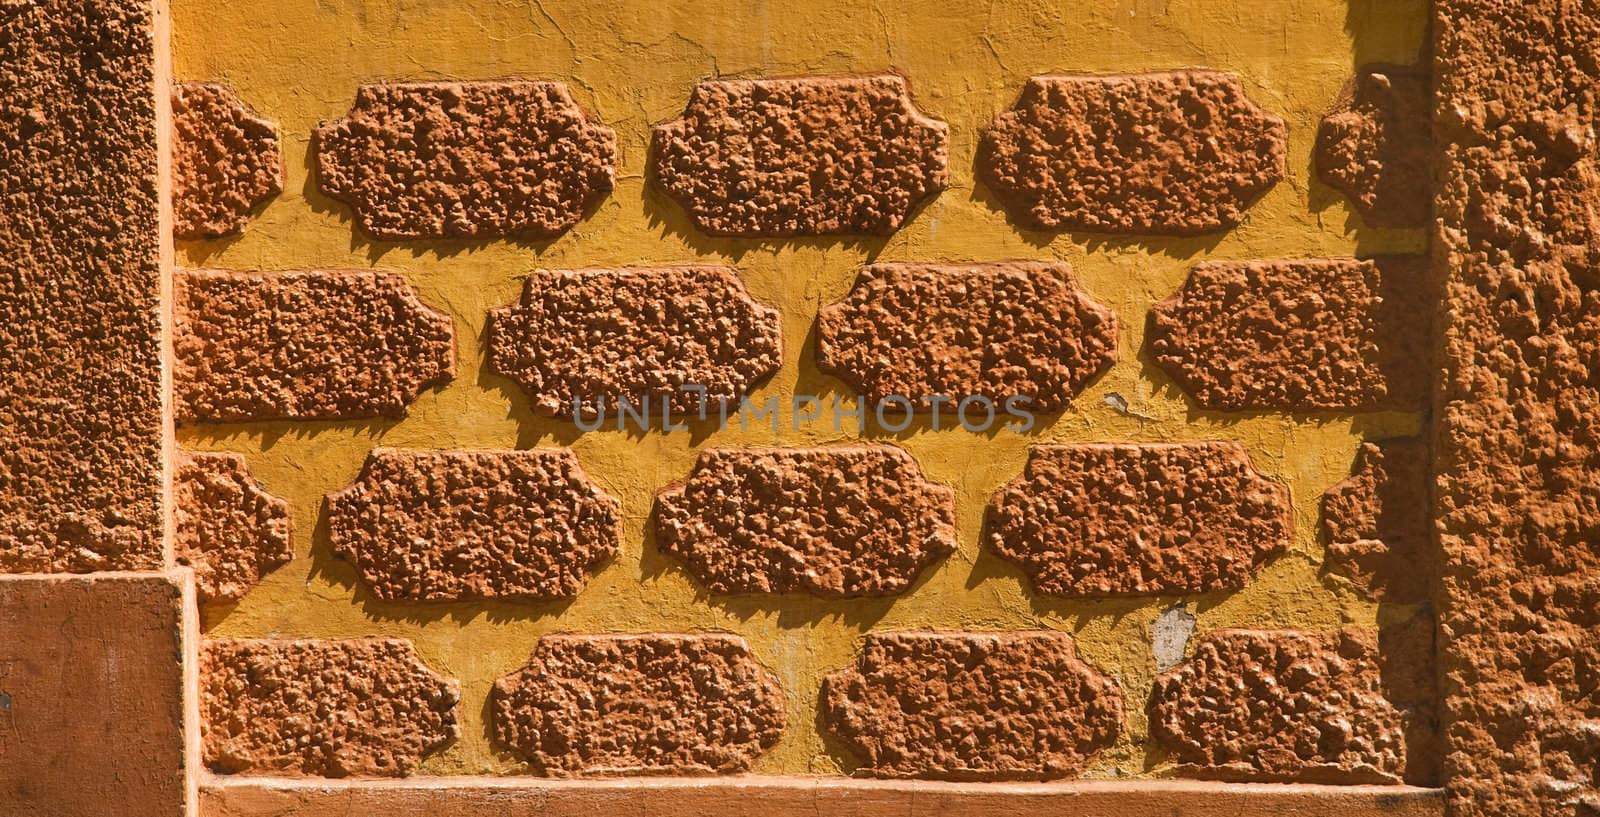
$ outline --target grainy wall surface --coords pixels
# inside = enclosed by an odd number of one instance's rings
[[[1590,6],[1549,0],[1523,3],[1446,0],[1437,4],[1439,36],[1435,65],[1440,81],[1435,120],[1441,137],[1438,254],[1448,291],[1437,435],[1438,527],[1443,559],[1442,658],[1446,753],[1444,770],[1454,812],[1463,817],[1600,813],[1600,675],[1600,554],[1594,526],[1597,495],[1595,418],[1600,399],[1592,374],[1600,358],[1600,230],[1591,217],[1599,189],[1594,154],[1597,68],[1591,57],[1600,42],[1600,18]]]
[[[162,565],[161,258],[157,127],[157,41],[154,5],[138,0],[92,3],[48,0],[0,4],[0,201],[0,378],[0,573],[159,569]]]
[[[578,0],[415,2],[411,0],[173,0],[177,79],[224,83],[256,115],[277,124],[286,184],[234,238],[180,242],[179,265],[195,270],[376,270],[395,273],[453,324],[454,375],[378,419],[192,423],[177,431],[184,448],[242,453],[261,490],[290,503],[295,556],[234,603],[205,606],[203,624],[212,639],[408,639],[427,669],[459,682],[458,739],[417,762],[416,774],[537,773],[527,754],[494,741],[495,681],[517,674],[546,634],[731,632],[749,655],[782,694],[783,728],[740,756],[756,774],[844,774],[873,762],[897,776],[935,776],[964,751],[928,747],[932,761],[838,742],[818,720],[825,677],[860,668],[869,633],[1047,631],[1070,634],[1083,676],[1116,685],[1124,711],[1081,745],[1010,752],[1006,758],[1068,758],[1039,768],[1103,779],[1177,773],[1177,759],[1151,736],[1147,706],[1157,674],[1151,632],[1158,616],[1181,601],[1197,620],[1186,654],[1215,630],[1309,631],[1328,641],[1346,627],[1370,633],[1424,614],[1418,604],[1373,601],[1342,572],[1326,568],[1320,518],[1323,493],[1349,477],[1362,442],[1419,435],[1421,412],[1311,408],[1382,401],[1275,400],[1270,409],[1204,410],[1155,361],[1145,338],[1151,306],[1175,296],[1196,264],[1415,254],[1427,250],[1426,231],[1371,228],[1312,168],[1319,123],[1361,64],[1416,62],[1427,17],[1425,0],[1087,0],[1052,5],[1028,2],[622,2],[602,11]],[[706,424],[675,431],[580,431],[570,418],[542,412],[520,382],[490,369],[486,333],[492,311],[526,300],[524,279],[534,272],[684,264],[731,267],[754,303],[776,310],[782,340],[776,373],[737,384],[757,402],[799,394],[847,397],[848,386],[818,369],[815,321],[824,307],[847,299],[864,264],[971,265],[1016,259],[1067,263],[1081,295],[1116,316],[1115,358],[1102,374],[1049,394],[1073,399],[1025,432],[973,433],[924,411],[904,430],[835,428],[831,408],[800,428]],[[1074,598],[1037,593],[1026,574],[986,545],[985,512],[996,493],[1023,474],[1031,445],[1211,443],[1236,443],[1257,476],[1237,508],[1285,507],[1284,552],[1205,593]],[[656,493],[688,478],[703,451],[761,446],[810,449],[860,441],[904,449],[924,481],[953,498],[953,553],[898,567],[914,579],[898,594],[722,594],[659,544]],[[572,598],[486,600],[463,573],[458,601],[420,601],[404,586],[379,596],[354,562],[336,557],[323,499],[354,484],[371,450],[570,448],[593,487],[621,502],[617,555],[590,570]],[[1170,190],[1182,216],[1152,210],[1149,185],[1121,191],[1080,185],[1072,196],[1133,208],[1116,224],[1182,223],[1160,235],[1040,231],[1021,222],[977,175],[980,137],[1040,74],[1169,72],[1196,67],[1225,72],[1253,107],[1283,121],[1282,170],[1269,161],[1228,190]],[[405,225],[384,235],[475,235],[479,238],[385,240],[368,231],[370,219],[320,191],[313,131],[347,116],[361,86],[390,81],[464,82],[511,79],[564,83],[573,103],[544,106],[572,127],[615,131],[613,187],[505,192],[580,218],[565,233],[486,237],[518,226],[514,219],[462,209],[476,163],[432,165],[437,153],[401,150],[343,157],[429,173],[449,188],[406,198]],[[656,127],[678,119],[705,80],[902,75],[908,102],[819,113],[843,143],[921,163],[904,189],[845,216],[760,206],[731,230],[794,235],[853,223],[869,234],[782,238],[709,236],[659,183],[650,153]],[[448,88],[423,107],[380,113],[395,134],[438,133],[442,144],[489,132],[476,106],[452,107]],[[729,493],[720,513],[764,512],[800,485],[789,469],[749,469],[772,482]],[[725,195],[791,197],[807,185],[780,166],[765,182],[721,166]],[[950,381],[988,384],[1005,365],[972,354]],[[1151,116],[1183,106],[1162,95],[1189,82],[1139,84]],[[848,731],[858,743],[937,727],[925,722]],[[823,199],[862,175],[842,167],[811,179]],[[1354,749],[1252,771],[1339,767]],[[650,360],[628,359],[618,380],[650,389]],[[907,325],[938,327],[941,299],[927,297]],[[435,493],[396,481],[393,503],[424,503]],[[813,477],[869,506],[887,494]],[[1317,311],[1313,291],[1284,306],[1281,321]],[[1138,147],[1141,172],[1162,173],[1160,145]],[[905,664],[873,677],[921,679],[937,669]],[[1366,662],[1323,662],[1374,686]],[[839,559],[800,554],[788,563],[841,571]],[[638,354],[700,336],[677,328]],[[703,173],[701,141],[675,174]],[[728,360],[768,359],[770,349],[727,349]],[[1387,746],[1378,767],[1395,776],[1405,761]],[[351,342],[384,335],[383,314],[355,314],[379,325]],[[1195,225],[1237,221],[1239,226],[1185,237]],[[736,108],[766,92],[739,85]],[[1018,334],[1046,320],[1018,316]],[[474,542],[460,541],[462,562],[472,563]],[[944,541],[910,549],[942,554]],[[913,650],[894,660],[933,660]]]

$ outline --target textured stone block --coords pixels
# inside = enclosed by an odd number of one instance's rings
[[[214,83],[184,83],[173,86],[173,168],[172,175],[175,234],[178,238],[195,239],[224,236],[240,232],[256,206],[283,191],[283,163],[275,124],[258,116],[225,85]]]
[[[983,135],[979,148],[978,175],[1019,223],[1031,229],[1126,234],[1195,235],[1237,226],[1248,208],[1284,176],[1287,129],[1281,119],[1256,107],[1232,76],[1206,70],[1129,75],[1093,76],[1040,76],[1029,79],[1013,108],[998,115]]]
[[[651,162],[656,183],[685,210],[698,229],[717,236],[770,237],[846,234],[890,234],[902,226],[916,208],[945,188],[948,180],[947,124],[923,115],[912,102],[907,82],[895,75],[760,80],[714,80],[698,84],[681,118],[655,128]]]
[[[1072,639],[1062,632],[1027,633],[913,633],[869,634],[856,666],[827,676],[821,702],[821,718],[827,732],[845,744],[862,763],[856,774],[879,777],[966,780],[1044,780],[1078,775],[1087,761],[1115,740],[1123,724],[1123,695],[1115,682],[1079,660]]]
[[[25,817],[174,817],[185,813],[184,629],[182,585],[177,576],[0,578],[0,813]]]
[[[1434,257],[1447,281],[1441,328],[1440,388],[1434,408],[1437,534],[1443,558],[1441,593],[1441,679],[1447,752],[1444,775],[1455,817],[1534,817],[1600,813],[1600,536],[1594,527],[1600,502],[1600,446],[1594,429],[1600,406],[1594,375],[1600,355],[1600,224],[1593,215],[1600,196],[1594,125],[1600,113],[1600,67],[1588,56],[1600,50],[1600,16],[1563,0],[1504,2],[1441,0],[1433,5],[1437,195]]]
[[[520,300],[490,312],[489,359],[491,369],[514,380],[531,396],[534,407],[549,414],[571,416],[576,407],[584,417],[615,416],[619,396],[660,416],[657,406],[668,402],[676,413],[700,416],[702,396],[681,389],[686,385],[704,387],[705,414],[718,417],[717,404],[735,407],[752,386],[776,372],[781,362],[781,329],[777,311],[752,300],[733,270],[715,266],[536,271],[528,280]]]
[[[293,559],[289,503],[266,492],[250,475],[244,457],[231,453],[196,452],[179,454],[174,472],[175,556],[178,564],[193,567],[197,593],[201,602],[237,602],[269,572]]]
[[[542,637],[525,667],[495,682],[491,704],[495,740],[529,758],[535,771],[547,775],[727,774],[747,771],[781,736],[786,716],[784,695],[777,681],[752,658],[744,639],[729,635],[656,635],[628,636],[559,635]]]
[[[1148,343],[1153,357],[1202,408],[1218,410],[1266,409],[1280,411],[1418,409],[1426,398],[1432,378],[1430,344],[1432,288],[1423,257],[1394,256],[1372,260],[1326,259],[1253,262],[1209,262],[1196,265],[1177,295],[1152,307]]]
[[[1363,444],[1357,456],[1353,475],[1325,492],[1322,502],[1322,529],[1327,542],[1327,563],[1347,574],[1370,599],[1414,604],[1428,599],[1437,569],[1430,537],[1431,516],[1430,473],[1427,446],[1419,438]]]
[[[1156,678],[1149,709],[1151,735],[1172,755],[1182,774],[1218,779],[1338,783],[1399,781],[1406,764],[1405,728],[1401,711],[1385,696],[1376,636],[1351,630],[1330,634],[1283,631],[1221,630],[1204,637],[1187,663]]]
[[[31,0],[0,4],[0,228],[0,572],[80,572],[104,570],[151,570],[162,568],[162,451],[161,250],[155,69],[154,4],[145,0]]]
[[[619,552],[620,503],[589,481],[571,450],[485,451],[405,451],[378,449],[372,452],[354,484],[328,497],[329,534],[334,552],[355,565],[363,581],[378,598],[394,601],[446,601],[495,598],[552,599],[576,596],[590,573]]]
[[[394,273],[351,270],[268,272],[190,271],[179,276],[175,322],[175,411],[180,422],[217,422],[289,419],[349,419],[405,416],[407,404],[424,390],[448,381],[454,374],[454,325],[448,316],[422,303],[404,278]]]
[[[1039,593],[1074,597],[1173,595],[1241,588],[1259,567],[1288,548],[1294,528],[1288,487],[1255,471],[1242,445],[1230,442],[1203,443],[1048,445],[1034,446],[1023,475],[1000,490],[989,503],[986,536],[990,547],[1023,570]]]
[[[929,396],[953,397],[939,409],[954,412],[961,397],[982,394],[1001,406],[1008,397],[1026,397],[1033,411],[1054,411],[1066,407],[1087,382],[1115,363],[1118,324],[1112,312],[1083,293],[1067,264],[1015,261],[983,265],[881,264],[866,266],[846,299],[823,309],[818,320],[818,368],[841,378],[874,405],[890,394],[909,398],[918,412],[937,409]]]
[[[496,81],[488,82],[388,83],[361,86],[346,118],[320,126],[315,133],[318,185],[324,194],[350,205],[363,229],[381,239],[555,237],[573,227],[586,210],[612,189],[616,152],[615,132],[589,118],[560,82]]]
[[[1314,161],[1320,180],[1347,196],[1366,222],[1374,226],[1417,228],[1428,226],[1432,210],[1432,129],[1428,72],[1417,67],[1385,65],[1366,67],[1346,85],[1334,107],[1324,118],[1318,131]]]
[[[714,449],[702,453],[688,479],[664,489],[656,498],[654,523],[657,547],[678,559],[705,588],[715,593],[806,593],[836,597],[877,596],[903,593],[922,570],[955,550],[954,491],[927,481],[913,458],[900,448],[881,445],[851,445],[808,449]]]
[[[408,775],[424,757],[457,738],[456,708],[460,687],[421,663],[409,641],[394,639],[360,639],[342,641],[214,640],[203,645],[200,670],[205,764],[214,772],[229,774],[393,777]]]

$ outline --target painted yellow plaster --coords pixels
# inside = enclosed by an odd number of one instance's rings
[[[1367,229],[1336,194],[1313,180],[1310,164],[1316,124],[1358,62],[1414,60],[1422,40],[1427,0],[926,0],[915,2],[632,0],[607,4],[569,0],[173,0],[176,72],[179,80],[223,80],[281,129],[288,166],[287,189],[236,239],[182,244],[179,263],[192,268],[377,268],[405,273],[425,301],[451,313],[457,323],[459,374],[451,384],[416,401],[408,418],[396,422],[274,423],[179,429],[185,447],[243,452],[264,487],[294,503],[297,556],[235,607],[205,611],[212,636],[337,638],[381,634],[411,638],[428,664],[463,681],[462,740],[421,769],[432,774],[514,773],[524,766],[491,746],[483,714],[492,679],[518,668],[542,633],[725,630],[745,636],[791,696],[790,728],[757,772],[831,775],[852,766],[816,729],[815,705],[821,675],[849,664],[868,630],[1053,628],[1073,633],[1087,659],[1119,680],[1128,696],[1129,729],[1090,771],[1096,777],[1161,774],[1159,753],[1146,745],[1143,706],[1154,671],[1148,627],[1172,599],[1072,602],[1034,597],[1018,572],[978,546],[983,507],[996,487],[1020,474],[1029,444],[1044,441],[1240,440],[1259,469],[1289,484],[1296,507],[1297,545],[1242,592],[1190,598],[1202,632],[1226,626],[1331,628],[1375,624],[1379,613],[1339,579],[1319,575],[1324,550],[1316,535],[1319,496],[1348,473],[1358,441],[1417,433],[1419,417],[1405,414],[1223,415],[1198,411],[1141,353],[1147,309],[1176,290],[1195,261],[1410,252],[1425,246],[1422,232]],[[514,384],[484,372],[481,336],[489,309],[512,301],[530,269],[713,261],[737,267],[754,296],[783,311],[785,366],[754,398],[842,390],[816,371],[807,335],[818,309],[846,294],[861,263],[876,260],[984,261],[1008,258],[1067,259],[1092,295],[1117,311],[1123,325],[1118,363],[1067,411],[1026,436],[917,428],[900,434],[870,433],[912,451],[930,478],[957,488],[961,548],[898,600],[709,597],[649,542],[644,526],[655,491],[688,473],[697,452],[711,446],[819,444],[844,440],[826,419],[797,431],[577,432],[570,423],[534,417]],[[1202,239],[1116,239],[1026,232],[1014,227],[972,176],[978,132],[1036,73],[1158,71],[1187,65],[1234,71],[1257,103],[1283,116],[1290,127],[1289,174],[1233,232]],[[617,190],[570,234],[550,242],[376,242],[354,230],[348,211],[314,192],[308,141],[314,125],[344,115],[359,84],[383,79],[502,78],[564,80],[584,107],[618,132],[621,154]],[[650,127],[676,117],[701,79],[876,72],[891,69],[909,77],[918,106],[950,124],[951,187],[888,239],[755,241],[707,238],[644,180]],[[319,522],[323,496],[350,483],[370,448],[573,447],[590,475],[625,504],[623,551],[572,603],[400,605],[377,602],[331,554]],[[1112,392],[1128,400],[1131,417],[1106,404]]]

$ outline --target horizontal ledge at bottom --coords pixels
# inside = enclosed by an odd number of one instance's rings
[[[807,777],[600,778],[576,780],[520,778],[444,777],[352,781],[211,776],[200,787],[200,817],[551,817],[752,817],[783,817],[790,814],[873,817],[921,817],[925,815],[969,817],[1259,817],[1439,817],[1445,812],[1442,790],[1397,786],[1345,786],[1298,784],[1248,784],[1166,780],[1031,783],[964,783]]]

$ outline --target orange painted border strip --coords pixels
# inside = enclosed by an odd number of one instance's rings
[[[1444,814],[1443,790],[1395,786],[1338,786],[1295,784],[1241,784],[1188,781],[1084,781],[1041,784],[913,782],[800,777],[561,779],[449,777],[351,781],[211,777],[200,784],[201,817],[347,817],[354,814],[387,817],[579,817],[782,817],[786,815],[880,817],[1039,817],[1044,814],[1088,817],[1437,817]]]

